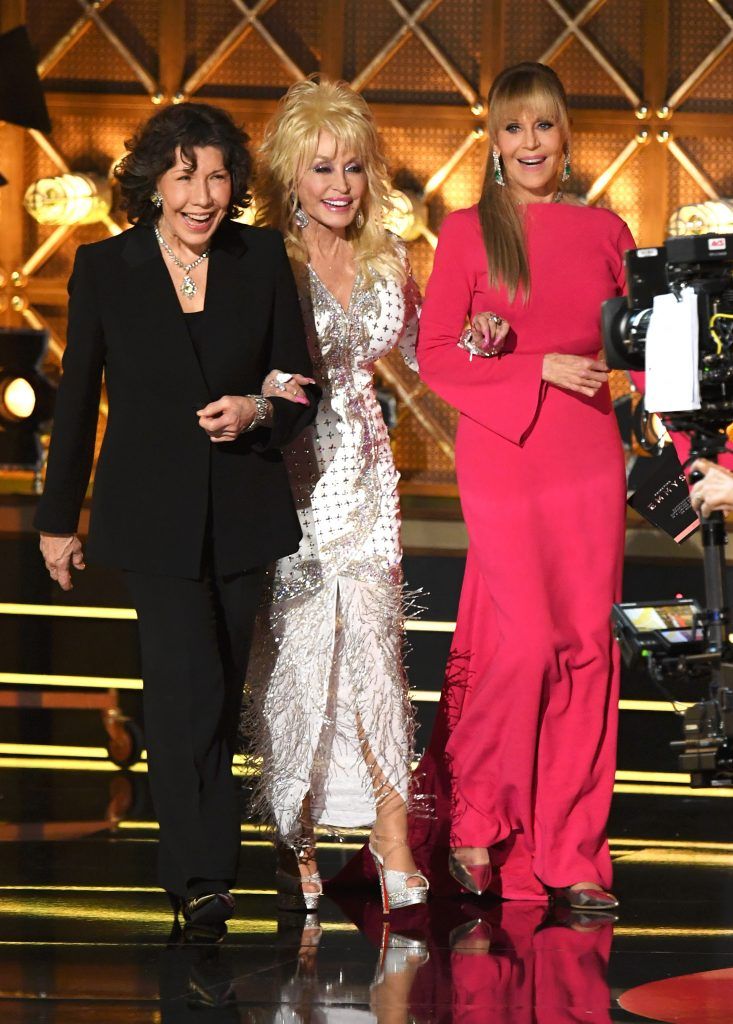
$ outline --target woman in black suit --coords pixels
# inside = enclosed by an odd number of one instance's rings
[[[247,204],[250,164],[245,135],[222,110],[203,104],[183,104],[162,110],[141,128],[116,172],[133,230],[78,249],[71,279],[68,336],[44,492],[35,519],[47,568],[64,590],[71,587],[71,570],[85,567],[76,527],[92,464],[102,372],[106,380],[110,411],[96,475],[87,550],[92,561],[124,570],[139,622],[144,682],[144,710],[150,786],[160,823],[159,880],[188,921],[219,924],[231,916],[240,839],[238,800],[231,769],[252,627],[266,564],[296,550],[301,536],[280,451],[313,418],[317,401],[296,290],[281,235],[231,222]],[[283,369],[277,381],[281,397],[262,398],[261,386]]]

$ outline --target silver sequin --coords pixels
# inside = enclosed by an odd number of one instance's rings
[[[403,593],[397,472],[373,382],[373,364],[397,345],[414,369],[419,294],[411,276],[405,286],[385,279],[368,284],[358,275],[346,312],[309,266],[294,265],[316,378],[324,393],[314,425],[284,455],[304,537],[296,554],[279,561],[271,572],[269,602],[259,617],[248,674],[245,731],[262,763],[262,775],[254,796],[254,813],[274,823],[281,836],[298,845],[302,799],[310,792],[313,823],[338,829],[372,824],[376,815],[375,774],[406,799],[413,746],[414,722],[402,660],[405,613],[409,601]],[[378,766],[370,771],[364,755]]]

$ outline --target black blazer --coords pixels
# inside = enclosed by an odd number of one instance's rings
[[[45,488],[34,522],[39,531],[60,534],[75,533],[92,466],[102,372],[106,379],[110,414],[95,477],[87,552],[90,561],[136,571],[198,579],[207,529],[213,537],[216,573],[224,574],[264,564],[296,550],[301,535],[280,450],[314,418],[319,389],[309,388],[310,407],[275,398],[273,427],[242,434],[236,441],[213,444],[200,426],[194,411],[223,396],[259,393],[264,376],[273,368],[310,375],[311,369],[296,288],[281,236],[275,231],[238,225],[226,220],[217,231],[210,250],[205,309],[207,339],[198,359],[162,253],[152,229],[138,226],[118,236],[78,248],[70,283],[68,341],[57,399]]]

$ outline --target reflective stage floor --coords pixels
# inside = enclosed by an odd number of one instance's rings
[[[660,1020],[699,1024],[733,1022],[733,845],[730,841],[732,803],[727,799],[616,795],[612,823],[617,890],[623,902],[616,921],[549,910],[541,906],[456,898],[395,914],[386,928],[375,894],[323,899],[319,919],[276,913],[273,888],[273,854],[268,839],[253,826],[244,825],[236,918],[220,943],[174,931],[164,895],[154,888],[155,828],[150,819],[144,774],[29,767],[0,770],[0,1022],[58,1024],[170,1022],[339,1022],[501,1024]],[[320,857],[323,874],[333,874],[360,845],[356,835],[352,844],[323,844]]]

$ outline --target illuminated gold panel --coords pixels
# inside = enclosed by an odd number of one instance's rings
[[[156,109],[150,99],[165,81],[170,94],[192,80],[194,97],[228,105],[258,145],[274,101],[295,76],[326,66],[359,83],[376,112],[398,188],[419,190],[451,161],[479,121],[471,112],[470,95],[482,96],[497,68],[519,60],[545,59],[565,78],[575,127],[570,191],[582,194],[609,168],[642,127],[648,129],[649,143],[633,153],[597,201],[624,216],[640,244],[658,243],[672,209],[706,198],[689,171],[690,166],[726,197],[733,194],[733,11],[701,0],[648,1],[610,0],[597,3],[584,21],[578,15],[588,6],[578,0],[368,0],[248,0],[247,8],[261,12],[246,25],[242,7],[232,0],[100,0],[90,18],[78,0],[26,0],[26,20],[40,58],[53,124],[52,144],[70,170],[104,175],[136,126]],[[53,234],[24,213],[17,198],[32,181],[62,171],[36,139],[3,128],[3,170],[23,179],[0,191],[0,323],[20,323],[20,307],[44,318],[62,344],[65,333],[65,287],[77,245],[108,236],[109,224],[76,228],[26,279],[12,277]],[[453,481],[452,460],[443,443],[454,431],[456,415],[435,397],[419,389],[417,379],[393,357],[386,369],[413,404],[403,403],[393,443],[405,488],[445,490]],[[428,201],[428,228],[436,234],[446,213],[477,201],[487,152],[483,140],[468,149]],[[410,260],[423,288],[432,267],[433,247],[423,238],[409,244]],[[657,118],[655,107],[677,98],[669,117]],[[674,146],[666,147],[656,139],[661,128],[671,132]],[[635,97],[651,106],[641,119],[635,117]],[[228,38],[225,54],[207,66]],[[679,162],[679,152],[690,161],[686,170]],[[412,25],[409,12],[422,12]],[[125,223],[117,207],[112,217]]]

